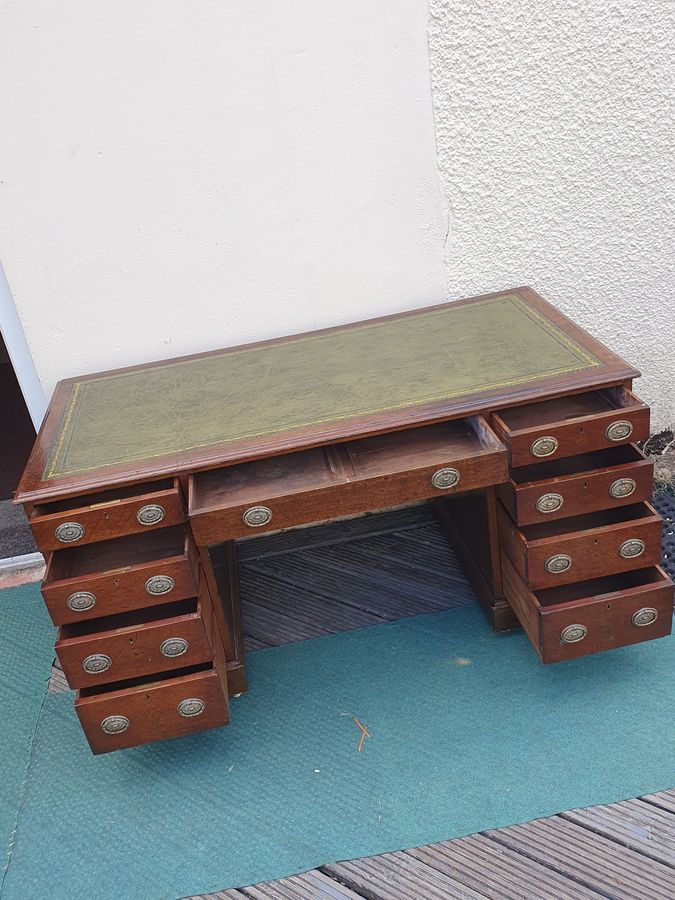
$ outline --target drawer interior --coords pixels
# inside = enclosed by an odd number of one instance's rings
[[[205,672],[213,671],[215,667],[211,661],[179,669],[173,669],[160,673],[89,687],[80,688],[78,692],[78,699],[82,699],[129,689],[146,687],[174,679],[179,677],[188,680],[189,676],[198,675]]]
[[[649,567],[643,569],[635,570],[584,581],[538,590],[533,592],[540,606],[544,608],[597,597],[630,591],[640,587],[655,585],[664,585],[670,583],[664,573],[657,567]]]
[[[579,532],[597,528],[602,528],[627,522],[648,519],[659,518],[657,512],[647,503],[638,503],[626,506],[607,509],[559,520],[522,526],[520,530],[527,541],[564,535],[574,532]]]
[[[199,473],[191,477],[190,510],[192,514],[220,508],[242,506],[256,502],[262,497],[267,499],[319,489],[341,483],[384,477],[402,472],[429,467],[503,450],[503,446],[479,417],[475,419],[464,419],[352,441]]]
[[[606,413],[613,410],[642,405],[632,393],[623,388],[612,388],[548,400],[522,406],[501,410],[497,414],[509,431],[518,431],[533,428],[539,428],[552,424],[578,418]]]
[[[634,444],[626,444],[580,455],[551,460],[546,460],[527,466],[523,466],[512,470],[511,479],[518,485],[530,482],[545,481],[572,475],[582,477],[584,473],[609,468],[645,461],[647,457]]]
[[[88,575],[94,573],[113,571],[119,569],[185,555],[187,551],[187,537],[185,527],[180,525],[135,535],[130,535],[102,542],[54,551],[51,557],[45,583]]]
[[[198,612],[198,601],[196,597],[161,605],[139,609],[115,615],[64,625],[59,629],[58,640],[64,640],[112,631],[118,631],[133,628],[163,620],[194,614]]]
[[[175,481],[172,477],[158,481],[138,484],[85,495],[62,499],[53,502],[36,504],[33,508],[33,517],[42,516],[60,512],[87,509],[92,507],[114,503],[121,500],[137,497],[143,497],[148,494],[172,490],[175,485]]]

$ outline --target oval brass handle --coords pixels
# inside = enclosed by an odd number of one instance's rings
[[[137,513],[137,521],[144,526],[149,526],[157,524],[165,518],[165,511],[164,507],[158,504],[147,504],[140,508]]]
[[[630,496],[636,491],[636,483],[634,479],[630,478],[622,478],[614,481],[609,488],[609,495],[616,499],[622,499]]]
[[[545,564],[546,571],[552,574],[559,574],[567,571],[571,568],[572,560],[570,556],[566,554],[556,554],[548,559]]]
[[[183,655],[188,651],[189,647],[188,641],[182,638],[168,638],[163,641],[160,646],[160,653],[167,658],[175,658]]]
[[[183,700],[178,704],[177,709],[179,715],[188,718],[197,716],[203,713],[206,705],[204,701],[198,698],[188,698]]]
[[[632,622],[635,626],[642,627],[650,625],[658,619],[658,611],[654,608],[646,607],[640,609],[633,614],[632,618]]]
[[[530,452],[533,456],[541,458],[549,456],[556,452],[559,446],[558,441],[554,436],[542,436],[533,441],[530,447]]]
[[[89,674],[94,675],[101,674],[109,670],[112,665],[112,659],[106,654],[93,654],[83,659],[82,666],[83,670]]]
[[[431,478],[431,482],[434,487],[440,489],[446,489],[456,486],[460,479],[460,473],[456,468],[446,467],[440,469],[433,474]]]
[[[155,575],[147,579],[144,586],[146,591],[147,592],[152,595],[162,595],[171,592],[175,586],[175,581],[170,575]]]
[[[563,496],[557,493],[548,493],[539,497],[536,503],[536,510],[545,514],[554,512],[560,509],[564,502]]]
[[[246,525],[250,527],[260,527],[269,523],[273,517],[272,511],[268,507],[262,506],[256,506],[246,510],[243,515],[243,520]]]
[[[96,605],[97,599],[93,593],[85,591],[76,591],[67,598],[66,604],[72,611],[79,612],[88,610],[92,608]]]
[[[126,716],[120,715],[112,715],[103,719],[101,723],[101,728],[106,734],[114,735],[126,731],[130,726],[130,721]]]
[[[575,643],[581,641],[587,636],[588,630],[586,626],[579,624],[571,624],[563,629],[560,637],[561,643]]]
[[[619,548],[619,555],[626,560],[640,556],[644,553],[646,546],[645,542],[640,539],[628,539],[621,544]]]
[[[629,437],[630,437],[633,431],[633,426],[631,422],[626,420],[617,420],[609,425],[606,430],[606,436],[609,440],[616,441],[624,440]]]
[[[57,526],[54,533],[56,540],[62,543],[71,543],[79,540],[85,535],[85,528],[78,522],[64,522]]]

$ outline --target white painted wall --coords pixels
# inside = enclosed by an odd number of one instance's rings
[[[2,7],[0,26],[3,37],[3,129],[0,141],[0,254],[41,381],[48,394],[61,377],[301,331],[441,301],[446,297],[442,252],[447,216],[437,174],[428,60],[426,0],[340,0],[329,4],[287,0],[143,0],[8,0]]]
[[[633,0],[431,0],[430,48],[440,170],[452,213],[445,259],[450,295],[457,298],[525,281],[644,372],[635,389],[652,404],[652,424],[656,429],[675,422],[675,59],[675,4]]]

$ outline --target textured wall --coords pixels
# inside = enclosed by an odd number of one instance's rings
[[[457,297],[527,282],[644,372],[636,388],[653,406],[653,426],[675,423],[675,190],[674,64],[675,4],[627,0],[431,0],[430,48],[439,166],[451,210],[445,254],[450,296]]]
[[[48,393],[60,377],[310,329],[436,302],[445,297],[442,247],[447,214],[437,174],[427,46],[427,0],[315,3],[310,0],[199,0],[116,0],[6,0],[0,12],[3,41],[4,127],[0,142],[0,254],[41,380]]]

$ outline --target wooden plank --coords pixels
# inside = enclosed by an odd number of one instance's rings
[[[640,799],[644,801],[662,808],[674,814],[675,814],[675,789],[671,789],[649,795],[646,795]]]
[[[648,857],[675,868],[675,816],[671,813],[636,798],[618,803],[574,810],[563,814],[563,818],[611,839]]]
[[[618,900],[635,900],[642,897],[651,900],[671,900],[675,894],[675,872],[670,868],[631,849],[559,817],[553,817],[486,833],[489,837],[510,849],[542,864],[590,889]]]
[[[70,690],[70,686],[60,666],[56,661],[52,668],[48,687],[48,691],[53,692],[61,692]]]
[[[455,881],[436,869],[402,851],[398,851],[381,856],[358,859],[324,866],[321,870],[372,900],[455,900],[486,900],[491,894],[473,889]]]
[[[527,858],[481,834],[405,851],[412,857],[439,871],[456,882],[500,900],[560,900],[567,897],[576,900],[591,900],[605,896],[563,876],[544,865]]]
[[[315,870],[299,875],[247,887],[240,888],[241,896],[255,900],[311,900],[357,900],[361,900],[361,895],[323,873]]]

